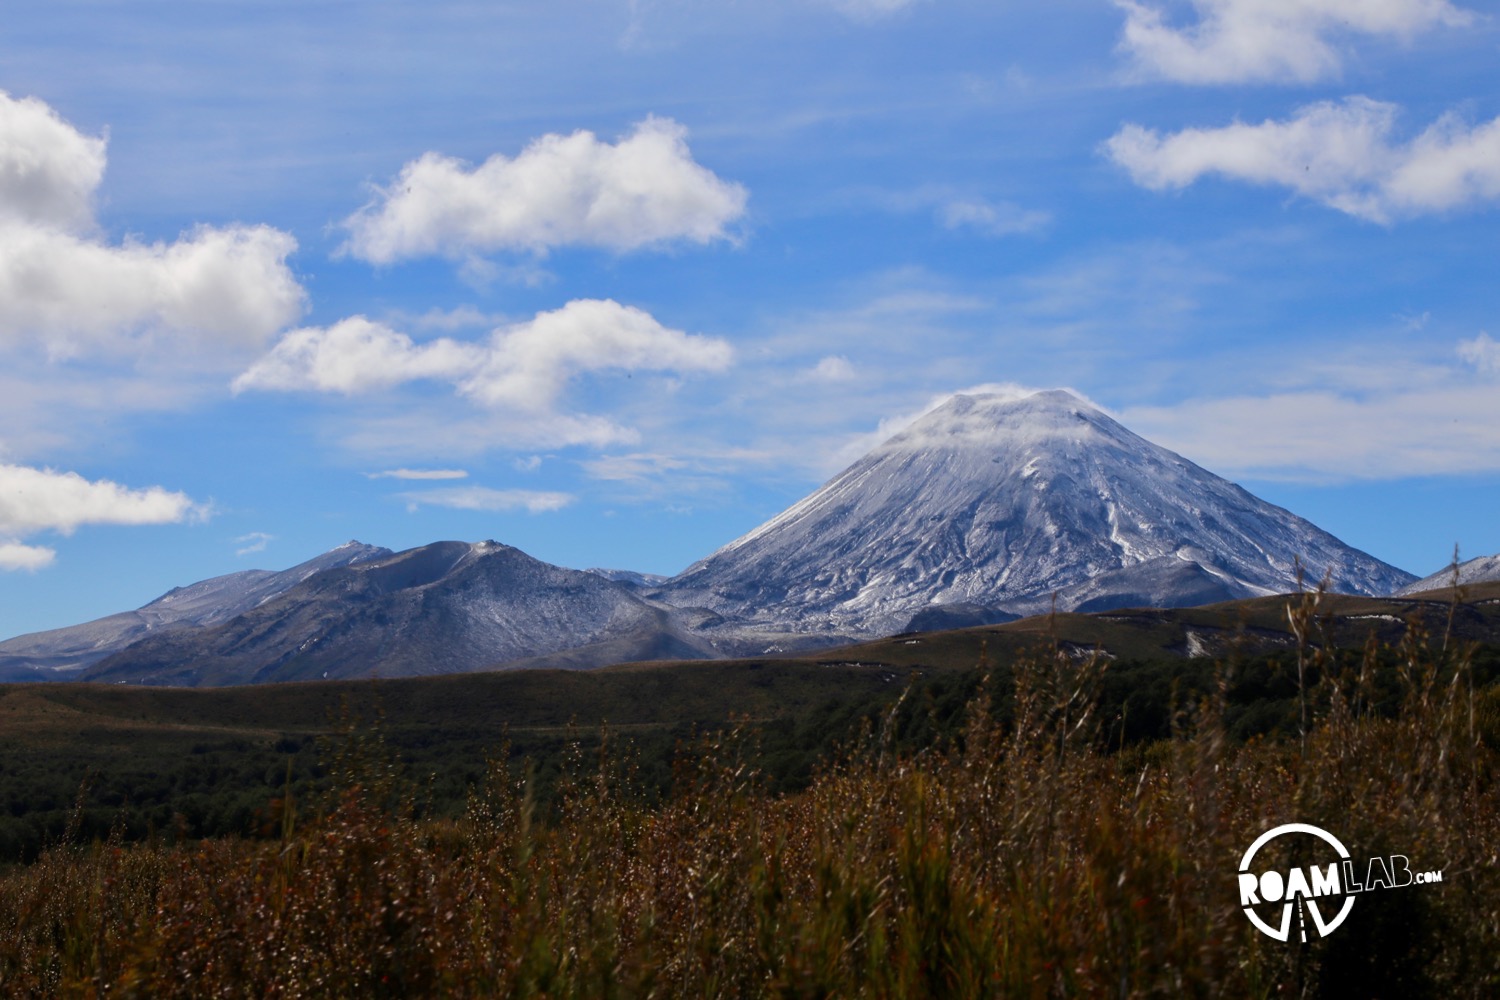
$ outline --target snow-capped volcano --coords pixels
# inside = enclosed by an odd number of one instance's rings
[[[1095,609],[1132,604],[1179,605],[1286,591],[1295,588],[1297,559],[1313,583],[1327,573],[1335,591],[1383,595],[1409,582],[1413,576],[1352,548],[1309,523],[1135,434],[1066,390],[1051,390],[1025,396],[957,395],[924,416],[796,505],[696,564],[664,586],[661,596],[682,606],[704,606],[722,615],[779,629],[867,634],[899,630],[915,614],[935,605],[978,605],[1020,612],[1043,611],[1057,594],[1058,607]]]

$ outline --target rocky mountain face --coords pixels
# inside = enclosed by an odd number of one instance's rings
[[[1458,582],[1461,586],[1500,581],[1500,555],[1492,555],[1467,560],[1458,565]],[[1451,566],[1438,572],[1409,584],[1396,591],[1398,597],[1451,587],[1454,583],[1454,571]]]
[[[645,602],[630,585],[585,572],[555,567],[499,543],[442,542],[316,573],[285,592],[219,624],[149,636],[91,666],[83,677],[90,681],[190,685],[214,685],[338,678],[410,676],[497,668],[517,659],[557,666],[588,667],[627,660],[700,657],[713,652],[678,629],[674,611]]]
[[[285,571],[249,570],[220,576],[172,590],[140,608],[73,626],[19,636],[0,643],[0,680],[71,679],[88,666],[148,636],[175,629],[207,626],[223,622],[284,593],[316,573],[392,554],[388,549],[351,541]]]
[[[751,630],[866,636],[898,631],[932,608],[950,605],[1026,614],[1057,608],[1100,610],[1131,605],[1180,606],[1294,590],[1298,559],[1314,583],[1328,573],[1334,591],[1385,595],[1411,581],[1411,575],[1349,547],[1319,528],[1133,433],[1069,392],[1055,390],[1019,397],[991,395],[956,396],[889,440],[793,507],[691,567],[658,590],[660,598],[685,607],[701,607]]]

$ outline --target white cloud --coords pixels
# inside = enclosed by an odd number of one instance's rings
[[[268,227],[199,228],[170,243],[108,245],[34,225],[0,226],[0,345],[36,340],[54,357],[69,357],[91,347],[111,351],[148,348],[167,335],[176,345],[190,344],[205,348],[259,346],[300,314],[304,294],[284,261],[297,245],[290,235]]]
[[[128,488],[107,480],[89,481],[76,473],[0,464],[0,534],[18,537],[46,530],[69,534],[82,524],[138,525],[174,523],[205,515],[207,509],[184,494],[155,486],[140,490]]]
[[[573,502],[576,498],[566,493],[514,489],[500,490],[476,486],[436,489],[398,494],[399,498],[407,502],[408,510],[414,512],[424,505],[471,511],[502,512],[525,509],[529,514],[560,510]]]
[[[518,471],[525,473],[533,473],[538,471],[541,467],[543,463],[543,458],[539,455],[531,455],[526,457],[513,459],[512,466]]]
[[[671,119],[649,117],[613,146],[582,129],[569,135],[549,134],[533,141],[513,159],[497,153],[476,168],[432,151],[405,165],[397,179],[367,206],[344,222],[351,234],[344,250],[376,265],[424,255],[463,256],[499,250],[524,250],[536,253],[567,245],[600,247],[621,252],[681,240],[703,244],[729,237],[726,227],[743,215],[748,195],[743,186],[723,180],[694,161],[686,142],[686,129]]]
[[[538,314],[533,320],[495,331],[484,366],[460,383],[462,393],[490,405],[505,405],[534,410],[550,406],[570,379],[583,372],[612,370],[637,371],[712,372],[727,369],[734,356],[729,343],[664,327],[647,312],[609,300],[574,300],[559,309]]]
[[[1189,27],[1169,25],[1163,7],[1138,0],[1114,0],[1128,15],[1120,45],[1148,75],[1186,83],[1213,84],[1255,81],[1305,83],[1338,74],[1343,60],[1329,38],[1349,34],[1388,36],[1403,40],[1439,26],[1456,27],[1471,23],[1474,15],[1443,0],[1189,0],[1199,19]]]
[[[1315,483],[1401,479],[1417,476],[1493,474],[1500,471],[1500,343],[1482,334],[1457,344],[1456,355],[1467,365],[1430,358],[1425,350],[1397,345],[1310,364],[1289,362],[1274,372],[1267,387],[1219,397],[1188,398],[1176,404],[1127,408],[1118,418],[1133,430],[1223,475]]]
[[[91,229],[93,222],[93,198],[105,168],[105,139],[84,136],[60,118],[50,106],[35,98],[14,99],[0,90],[0,224],[19,223],[44,225],[72,231]]]
[[[1500,473],[1500,395],[1493,386],[1452,383],[1436,388],[1363,395],[1336,388],[1190,400],[1168,407],[1138,407],[1125,410],[1120,420],[1137,432],[1221,474],[1307,482],[1396,479],[1426,475]]]
[[[21,570],[34,571],[50,565],[55,559],[56,551],[46,547],[30,546],[12,542],[0,542],[0,571],[16,571]]]
[[[418,470],[402,468],[366,474],[370,479],[390,478],[405,480],[425,481],[434,480],[454,480],[467,478],[469,474],[466,470],[456,469],[440,469]]]
[[[992,203],[982,199],[958,199],[946,203],[939,209],[938,216],[943,225],[950,229],[973,229],[985,235],[997,237],[1035,232],[1051,223],[1051,215],[1045,211],[1028,210],[1009,202]]]
[[[856,378],[856,373],[852,364],[847,357],[840,355],[830,355],[821,358],[817,364],[805,374],[812,380],[819,382],[847,382]]]
[[[237,393],[250,389],[285,391],[306,390],[334,392],[350,395],[421,379],[456,380],[480,365],[484,352],[480,347],[443,337],[418,346],[409,336],[358,315],[325,328],[302,328],[287,333],[269,352],[233,381],[230,387]]]
[[[686,468],[687,462],[668,455],[649,453],[633,453],[631,454],[604,456],[582,462],[582,467],[591,478],[607,481],[624,482],[640,482],[657,478],[669,472]]]
[[[83,136],[37,99],[15,99],[0,91],[0,348],[34,342],[54,357],[66,357],[90,349],[109,351],[146,349],[170,339],[174,356],[181,356],[185,344],[202,348],[258,346],[297,317],[304,306],[304,292],[285,263],[297,246],[292,236],[266,226],[198,227],[173,242],[108,244],[96,235],[91,205],[105,166],[105,140]]]
[[[51,563],[56,553],[51,549],[21,544],[20,539],[46,530],[68,535],[84,524],[140,525],[175,523],[206,516],[208,509],[181,493],[155,486],[137,491],[106,480],[90,481],[75,473],[0,463],[0,569],[38,569]]]
[[[1500,200],[1500,118],[1470,128],[1453,116],[1445,116],[1406,145],[1391,141],[1398,110],[1395,105],[1355,96],[1340,102],[1321,102],[1300,109],[1291,119],[1208,129],[1188,129],[1167,135],[1129,123],[1104,144],[1104,151],[1140,185],[1155,190],[1184,187],[1209,174],[1257,184],[1282,186],[1349,214],[1378,222]]]
[[[264,532],[254,532],[235,538],[235,544],[242,546],[236,550],[236,555],[242,557],[246,555],[265,551],[270,541],[274,540],[275,536]]]
[[[452,332],[469,329],[489,328],[502,321],[503,317],[482,312],[473,305],[465,305],[446,310],[433,308],[419,314],[396,311],[390,314],[398,319],[401,324],[413,329]]]
[[[1481,332],[1475,339],[1461,342],[1458,347],[1458,355],[1482,374],[1491,375],[1500,375],[1500,343],[1491,338],[1486,332]]]
[[[295,329],[232,383],[234,390],[319,391],[353,395],[424,378],[451,383],[459,395],[500,414],[482,429],[469,428],[482,442],[503,439],[522,447],[548,447],[572,444],[603,445],[634,442],[636,433],[599,416],[561,413],[555,408],[569,383],[583,373],[607,371],[712,372],[725,370],[735,355],[726,341],[666,328],[646,312],[608,300],[575,300],[560,308],[496,330],[483,344],[441,338],[422,344],[382,324],[358,316],[326,328]]]

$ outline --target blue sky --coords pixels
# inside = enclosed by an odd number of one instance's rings
[[[945,394],[977,386],[1073,387],[1140,432],[1399,566],[1425,575],[1449,557],[1500,552],[1500,240],[1500,21],[1492,8],[1443,0],[1221,0],[1004,4],[943,0],[568,0],[558,3],[62,2],[9,10],[0,29],[0,637],[62,625],[141,605],[172,586],[239,569],[288,566],[351,538],[399,549],[444,538],[497,539],[559,564],[673,573],[788,505]]]

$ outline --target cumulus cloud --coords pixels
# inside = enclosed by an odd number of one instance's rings
[[[530,513],[539,513],[560,510],[573,502],[576,498],[567,493],[511,489],[501,490],[476,486],[468,486],[408,492],[397,495],[407,503],[408,511],[415,512],[423,506],[435,506],[469,511],[500,512],[524,510]]]
[[[1404,40],[1439,26],[1456,27],[1471,23],[1474,15],[1443,0],[1190,0],[1198,20],[1182,28],[1168,23],[1164,7],[1139,0],[1114,0],[1127,14],[1120,46],[1147,75],[1186,83],[1215,84],[1256,81],[1306,83],[1338,74],[1342,56],[1329,39],[1348,34],[1386,36]]]
[[[138,525],[175,523],[207,515],[207,509],[184,494],[155,486],[144,489],[132,489],[107,480],[90,481],[75,473],[0,463],[0,569],[37,569],[50,563],[56,554],[51,549],[20,544],[24,537],[48,530],[68,535],[84,524]]]
[[[467,478],[469,474],[466,470],[458,469],[438,469],[418,470],[402,468],[366,474],[370,479],[390,478],[405,480],[429,481],[434,480],[453,480]]]
[[[1399,108],[1360,96],[1337,102],[1321,102],[1302,108],[1291,119],[1207,129],[1189,129],[1166,135],[1129,123],[1103,145],[1104,153],[1129,172],[1134,182],[1154,190],[1186,187],[1209,173],[1255,184],[1282,186],[1353,216],[1384,223],[1396,218],[1454,210],[1500,199],[1500,118],[1471,127],[1454,115],[1445,116],[1404,145],[1392,139]]]
[[[270,352],[231,382],[231,389],[237,393],[252,389],[280,391],[312,390],[350,395],[421,379],[456,380],[482,362],[483,348],[444,337],[419,345],[406,335],[360,315],[324,328],[302,328],[286,333]]]
[[[93,198],[105,170],[105,139],[83,135],[59,117],[53,109],[36,98],[15,99],[0,91],[0,222],[46,225],[70,231],[87,230],[93,226]]]
[[[725,370],[734,357],[727,341],[670,329],[642,310],[609,300],[576,300],[526,321],[495,329],[486,342],[477,343],[441,338],[425,343],[360,316],[327,327],[294,330],[232,383],[233,390],[316,391],[354,395],[421,379],[448,381],[459,395],[493,411],[505,411],[524,417],[519,439],[541,448],[563,443],[601,445],[632,440],[634,434],[601,418],[556,412],[555,407],[568,384],[582,374],[601,371],[709,372]]]
[[[671,119],[649,117],[616,144],[600,141],[592,132],[581,130],[568,135],[549,134],[533,141],[513,159],[498,153],[476,167],[432,151],[407,164],[389,187],[380,190],[373,201],[344,222],[351,235],[343,248],[356,257],[378,265],[432,254],[457,257],[500,250],[546,251],[561,246],[593,246],[620,252],[676,241],[704,244],[729,237],[727,226],[743,215],[748,195],[743,186],[723,180],[694,160],[686,142],[687,129]]]
[[[0,534],[18,537],[45,530],[69,534],[82,524],[138,525],[174,523],[205,515],[205,508],[184,494],[155,486],[144,489],[131,489],[108,480],[89,481],[76,473],[14,465],[0,464]]]
[[[0,571],[17,571],[21,570],[34,571],[50,565],[55,559],[55,550],[45,547],[25,545],[13,542],[0,542]]]
[[[37,340],[55,357],[68,357],[91,347],[111,351],[139,349],[167,335],[177,342],[197,342],[202,346],[257,347],[298,316],[304,293],[284,262],[297,245],[291,236],[268,227],[199,228],[170,243],[107,245],[36,225],[0,226],[0,344]]]
[[[425,379],[449,384],[456,395],[488,411],[477,420],[444,418],[439,431],[419,414],[403,414],[399,420],[372,423],[350,443],[365,450],[386,451],[397,441],[405,444],[392,455],[421,445],[412,437],[450,441],[460,437],[487,444],[499,440],[521,447],[593,446],[635,443],[640,435],[602,416],[564,412],[559,406],[569,384],[584,374],[609,371],[686,373],[723,371],[733,361],[733,350],[726,341],[667,328],[645,311],[609,300],[577,300],[531,319],[495,329],[485,341],[464,341],[443,336],[423,343],[383,323],[356,316],[324,328],[305,328],[291,331],[231,383],[234,391],[313,391],[353,396]],[[423,472],[400,469],[376,474],[396,478],[437,478],[447,470]]]
[[[305,294],[285,262],[297,245],[289,234],[264,226],[197,227],[172,242],[106,242],[94,231],[93,200],[105,168],[105,140],[82,135],[37,99],[16,99],[0,91],[0,347],[37,343],[55,358],[92,350],[138,350],[170,337],[179,352],[182,344],[258,346],[301,314]]]
[[[495,332],[483,367],[460,383],[461,392],[486,404],[538,409],[549,407],[569,380],[580,373],[605,370],[698,372],[726,370],[734,356],[729,343],[664,327],[647,312],[609,300],[575,300],[554,311],[539,313],[534,319]]]

